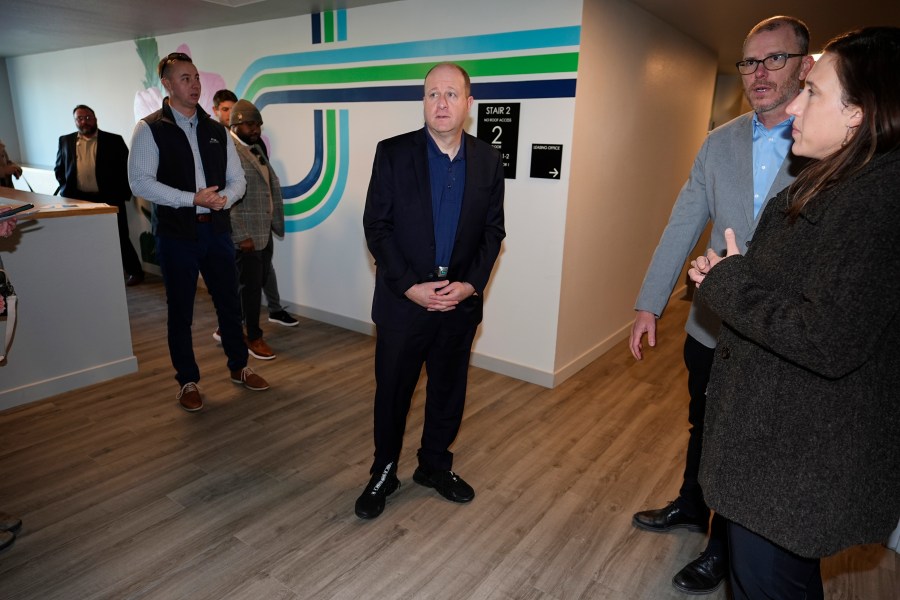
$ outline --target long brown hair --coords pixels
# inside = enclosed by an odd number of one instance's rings
[[[868,27],[846,33],[830,40],[823,51],[833,56],[836,72],[842,88],[842,100],[845,105],[853,105],[861,108],[863,119],[848,142],[835,152],[805,168],[789,188],[790,205],[789,213],[794,220],[810,200],[819,194],[833,187],[859,171],[877,155],[900,147],[900,78],[897,73],[900,68],[900,27]]]

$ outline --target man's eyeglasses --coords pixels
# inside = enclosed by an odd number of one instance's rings
[[[741,75],[752,75],[762,63],[768,71],[773,71],[783,69],[786,65],[789,58],[806,56],[804,54],[777,53],[766,57],[762,59],[748,59],[736,62],[736,66]]]
[[[158,74],[161,79],[164,75],[166,69],[172,62],[180,61],[192,63],[191,57],[185,53],[179,52],[173,52],[160,61],[158,68]]]

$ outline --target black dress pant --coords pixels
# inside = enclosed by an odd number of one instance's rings
[[[127,220],[126,205],[118,206],[117,223],[120,251],[123,265],[123,269],[128,275],[140,278],[144,276],[142,264],[129,237],[129,232]]]
[[[824,596],[819,558],[802,558],[732,521],[727,521],[727,527],[731,562],[730,566],[732,590],[734,600],[823,600]]]
[[[423,311],[405,327],[396,329],[377,326],[375,365],[376,385],[374,420],[375,458],[370,472],[381,471],[388,464],[399,460],[407,416],[423,363],[426,367],[427,381],[424,425],[418,457],[419,464],[431,469],[448,470],[452,468],[453,456],[449,449],[459,430],[465,402],[468,368],[472,344],[477,326],[460,328],[456,314]]]
[[[263,333],[259,325],[259,320],[261,308],[262,291],[271,273],[273,250],[272,238],[270,234],[267,246],[263,249],[249,252],[243,252],[239,249],[236,250],[236,264],[239,276],[239,291],[241,302],[243,320],[246,326],[248,340],[256,340],[262,337]]]
[[[692,516],[700,516],[710,510],[705,501],[698,479],[702,449],[707,387],[713,363],[715,349],[706,347],[688,334],[684,346],[684,360],[688,373],[688,385],[690,397],[689,408],[689,420],[690,426],[683,481],[676,504],[681,509]],[[712,519],[709,542],[707,549],[721,556],[727,552],[727,534],[726,521],[716,513]]]

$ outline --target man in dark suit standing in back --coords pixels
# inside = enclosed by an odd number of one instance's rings
[[[127,173],[128,148],[120,135],[98,130],[95,112],[89,106],[77,105],[73,112],[75,123],[78,131],[60,137],[55,167],[55,175],[59,185],[59,195],[68,198],[106,203],[118,209],[117,221],[123,269],[128,275],[127,286],[141,284],[145,278],[142,264],[132,244],[129,236],[125,204],[132,196]]]
[[[449,449],[459,430],[465,402],[468,364],[476,330],[482,318],[482,298],[504,236],[504,175],[501,157],[490,145],[466,133],[463,128],[473,102],[468,74],[458,65],[441,62],[425,75],[424,128],[378,143],[363,219],[368,248],[376,261],[376,276],[372,315],[377,331],[375,363],[376,386],[374,420],[375,453],[370,480],[354,507],[358,517],[371,520],[383,512],[386,497],[399,487],[397,468],[409,406],[424,362],[428,377],[424,424],[414,481],[435,490],[450,501],[464,503],[474,499],[474,490],[452,470],[453,455]]]

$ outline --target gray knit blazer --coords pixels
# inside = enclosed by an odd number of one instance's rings
[[[821,557],[855,544],[885,541],[900,516],[900,150],[878,156],[858,174],[813,200],[793,224],[786,215],[787,197],[782,191],[766,208],[745,255],[727,258],[714,268],[698,288],[698,297],[724,320],[709,384],[700,479],[708,504],[724,516],[803,557]]]

